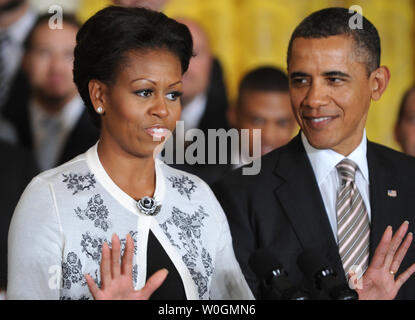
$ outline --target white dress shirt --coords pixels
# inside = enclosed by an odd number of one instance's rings
[[[331,226],[336,240],[337,240],[337,221],[336,206],[337,194],[340,188],[341,182],[338,172],[335,166],[345,158],[352,160],[357,164],[358,168],[356,172],[355,181],[357,187],[362,197],[368,213],[369,221],[371,216],[369,193],[369,173],[366,154],[367,146],[366,130],[364,130],[363,136],[360,144],[353,152],[346,157],[334,151],[330,149],[317,149],[311,146],[303,132],[301,132],[301,139],[314,172]]]
[[[39,168],[42,170],[46,170],[55,166],[64,145],[70,133],[80,118],[85,107],[80,95],[76,95],[72,100],[68,102],[60,112],[52,116],[39,106],[36,102],[32,100],[29,107],[29,114],[31,125],[35,154],[37,155]],[[61,121],[61,127],[58,133],[55,137],[56,139],[56,143],[58,147],[54,150],[54,154],[47,155],[52,159],[47,163],[52,163],[52,165],[44,163],[39,160],[44,158],[39,155],[40,150],[39,149],[43,142],[49,135],[49,133],[42,124],[43,120],[49,117],[54,117]]]
[[[8,243],[8,276],[7,299],[92,299],[83,274],[89,273],[99,285],[101,281],[100,268],[102,245],[104,241],[110,244],[114,232],[120,237],[123,251],[125,244],[125,238],[128,233],[132,236],[135,246],[133,265],[133,281],[136,291],[145,285],[147,268],[147,242],[150,229],[173,263],[182,280],[187,299],[254,299],[234,254],[229,226],[222,208],[208,185],[196,176],[171,168],[156,158],[155,163],[156,184],[154,198],[162,207],[156,216],[145,215],[138,210],[137,202],[115,184],[102,166],[97,151],[98,142],[85,153],[58,167],[44,172],[33,179],[24,192],[15,210],[10,227]]]

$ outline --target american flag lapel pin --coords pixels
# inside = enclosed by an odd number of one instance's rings
[[[392,189],[388,189],[387,192],[387,196],[390,197],[397,197],[397,191]]]

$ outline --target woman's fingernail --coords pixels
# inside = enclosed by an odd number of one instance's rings
[[[407,220],[405,220],[404,223],[409,224],[409,221]]]

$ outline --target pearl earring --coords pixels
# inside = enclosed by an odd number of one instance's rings
[[[96,109],[97,113],[102,114],[103,113],[103,109],[101,106]]]

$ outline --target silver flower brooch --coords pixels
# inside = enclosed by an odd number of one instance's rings
[[[155,199],[151,197],[146,196],[137,201],[137,206],[140,212],[146,215],[153,216],[157,215],[160,211],[161,207],[161,205],[156,202]]]

